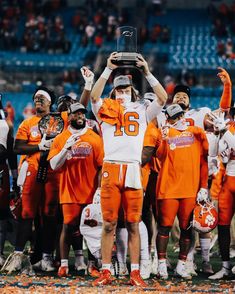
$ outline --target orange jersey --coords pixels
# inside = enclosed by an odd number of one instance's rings
[[[60,169],[61,174],[60,179],[60,203],[70,203],[87,204],[92,202],[92,198],[97,187],[98,182],[97,173],[98,168],[102,166],[103,158],[103,148],[102,139],[89,128],[86,133],[80,136],[80,140],[68,151],[66,160],[64,164]],[[57,136],[53,142],[51,149],[48,156],[48,160],[58,154],[63,148],[67,140],[72,134],[68,129]]]
[[[159,174],[156,191],[157,199],[176,198],[185,198],[196,197],[198,191],[200,187],[207,187],[208,171],[207,162],[202,160],[202,155],[206,156],[208,149],[208,143],[206,135],[202,129],[198,127],[189,127],[184,131],[179,131],[170,127],[167,139],[162,141],[162,143],[156,152],[161,161],[161,168]],[[202,163],[205,173],[202,177],[201,173],[202,169]]]
[[[38,128],[38,122],[40,121],[41,117],[36,116],[32,116],[32,117],[25,120],[21,123],[19,127],[16,135],[16,139],[20,140],[24,140],[28,142],[28,144],[33,145],[38,145],[40,142],[42,137],[40,132]],[[40,153],[39,151],[27,156],[26,160],[27,160],[29,164],[34,166],[36,170],[37,169],[40,158]]]
[[[144,141],[143,146],[145,147],[149,146],[150,147],[155,147],[157,148],[160,142],[159,139],[160,133],[160,129],[156,127],[154,121],[151,121],[148,125],[146,131],[145,130]],[[152,157],[150,164],[150,169],[154,170],[155,172],[159,172],[160,168],[160,164],[159,160],[155,157]]]

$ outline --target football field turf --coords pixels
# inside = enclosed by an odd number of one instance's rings
[[[71,276],[67,278],[58,278],[56,273],[50,273],[45,275],[45,273],[37,272],[35,276],[31,277],[23,275],[12,274],[10,275],[0,274],[0,294],[9,293],[17,294],[24,293],[106,293],[235,293],[235,276],[233,280],[210,281],[210,280],[198,270],[198,276],[189,281],[184,281],[173,276],[173,271],[169,270],[169,279],[166,281],[162,281],[152,276],[147,282],[148,286],[147,288],[141,289],[128,285],[128,278],[123,278],[115,279],[112,285],[103,287],[92,287],[91,283],[93,279],[86,276],[78,276],[76,272],[73,271],[72,266],[73,258],[71,255]],[[217,271],[220,267],[220,261],[219,257],[215,255],[211,259],[214,271]],[[174,269],[177,259],[177,253],[174,253],[172,249],[169,250],[169,257]],[[196,253],[196,259],[199,270],[201,265],[200,255]],[[8,247],[8,251],[12,249]]]

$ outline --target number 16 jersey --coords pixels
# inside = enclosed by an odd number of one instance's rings
[[[143,144],[144,135],[147,125],[147,109],[148,105],[142,100],[134,102],[130,102],[124,111],[124,126],[116,125],[118,124],[113,125],[100,120],[98,114],[99,109],[102,105],[102,100],[99,100],[96,104],[92,104],[92,109],[97,119],[100,123],[101,127],[104,144],[104,149],[105,155],[104,160],[107,161],[137,162],[141,163],[141,156]]]

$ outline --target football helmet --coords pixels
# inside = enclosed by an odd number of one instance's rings
[[[209,232],[213,230],[217,225],[218,221],[218,214],[216,209],[214,205],[211,201],[205,201],[201,202],[197,202],[197,203],[194,209],[193,214],[192,227],[197,231],[203,233]]]

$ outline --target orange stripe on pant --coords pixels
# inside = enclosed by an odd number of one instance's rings
[[[185,230],[189,227],[191,218],[192,217],[192,213],[196,203],[196,199],[194,198],[184,198],[180,199],[165,199],[157,200],[157,214],[158,224],[161,226],[172,227],[176,216],[177,215],[179,220],[179,224],[180,228]]]
[[[36,181],[37,171],[32,165],[29,165],[25,182],[23,186],[22,197],[22,219],[36,218],[35,217],[39,211],[44,215],[49,216],[55,216],[58,207],[59,193],[59,174],[55,172],[48,170],[47,182],[44,184],[39,183]]]
[[[101,204],[103,219],[108,222],[117,221],[118,217],[118,213],[121,203],[124,210],[125,219],[132,223],[140,221],[141,217],[143,201],[143,190],[141,189],[126,188],[124,184],[125,184],[125,179],[127,167],[127,164],[120,164],[114,163],[104,162],[102,170],[101,191]]]
[[[234,214],[235,208],[235,176],[230,176],[226,175],[225,178],[221,191],[218,198],[218,219],[219,217],[218,224],[221,225],[230,225]]]

